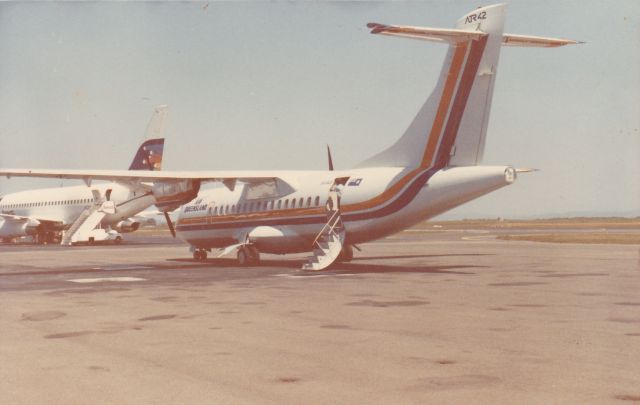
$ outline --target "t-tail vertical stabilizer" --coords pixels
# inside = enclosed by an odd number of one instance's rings
[[[455,29],[448,29],[389,25],[370,23],[371,33],[436,42],[447,43],[449,47],[436,87],[401,138],[389,148],[361,163],[358,167],[417,167],[438,169],[448,166],[471,166],[481,164],[501,45],[553,47],[576,43],[570,40],[503,34],[506,4],[498,4],[476,9],[459,19]]]

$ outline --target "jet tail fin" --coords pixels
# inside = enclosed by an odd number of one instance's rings
[[[155,107],[153,116],[150,120],[145,131],[145,138],[143,142],[140,146],[128,170],[145,170],[156,171],[161,170],[164,144],[164,132],[168,106],[164,105]]]

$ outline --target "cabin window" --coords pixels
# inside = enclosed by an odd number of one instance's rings
[[[289,201],[287,198],[285,201],[284,208],[287,209],[288,209],[289,205]]]
[[[277,205],[277,209],[281,209],[281,206],[282,200],[278,200]]]
[[[272,200],[268,202],[268,208],[269,210],[273,210],[274,205],[274,201]]]
[[[307,199],[307,207],[311,207],[312,199],[313,198],[309,197]]]
[[[236,213],[237,212],[236,207],[236,206],[234,203],[231,207],[231,211],[232,213]]]
[[[295,208],[296,206],[296,199],[292,199],[292,203],[291,208]]]
[[[299,200],[299,207],[301,208],[303,207],[304,199],[302,196]]]
[[[315,198],[315,206],[319,206],[320,198],[321,197],[317,196]]]
[[[225,214],[229,214],[229,205],[226,205],[225,208]]]

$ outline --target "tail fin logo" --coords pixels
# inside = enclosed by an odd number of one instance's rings
[[[142,170],[157,171],[161,170],[164,142],[164,138],[152,139],[146,141],[140,146],[128,170]]]

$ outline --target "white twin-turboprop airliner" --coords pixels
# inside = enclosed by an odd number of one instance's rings
[[[148,172],[53,170],[0,170],[0,175],[80,179],[102,179],[128,184],[147,184],[155,196],[183,203],[175,229],[179,237],[190,245],[195,259],[204,260],[212,248],[222,249],[222,255],[236,250],[239,265],[258,263],[260,252],[277,253],[314,252],[302,268],[312,270],[324,269],[337,260],[350,260],[354,245],[390,235],[511,183],[516,179],[516,169],[510,166],[481,166],[492,96],[501,46],[554,47],[578,43],[571,40],[503,34],[506,5],[500,4],[476,9],[459,19],[455,29],[447,29],[370,24],[371,33],[445,43],[449,48],[436,87],[404,134],[395,144],[349,170],[325,171],[194,171]],[[219,182],[222,186],[198,193],[201,182]]]

